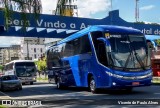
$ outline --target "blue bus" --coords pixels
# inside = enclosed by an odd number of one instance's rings
[[[106,25],[91,26],[76,33],[58,42],[49,48],[46,53],[47,55],[47,65],[48,69],[54,71],[54,77],[57,88],[61,88],[70,86],[83,87],[89,87],[90,91],[94,93],[100,88],[123,89],[131,91],[133,87],[146,86],[151,85],[152,73],[151,67],[150,52],[147,46],[145,36],[138,30],[132,28],[126,27]]]

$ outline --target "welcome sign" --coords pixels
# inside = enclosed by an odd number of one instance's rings
[[[49,15],[41,14],[38,19],[35,20],[33,14],[28,14],[27,17],[27,21],[25,22],[19,18],[21,18],[21,17],[20,13],[17,13],[13,14],[13,18],[7,21],[6,23],[8,23],[11,27],[15,27],[19,26],[20,27],[24,25],[25,23],[30,27],[35,28],[31,31],[27,31],[24,36],[35,37],[37,36],[40,37],[63,38],[67,36],[68,36],[66,32],[62,32],[59,34],[54,30],[58,30],[62,29],[66,31],[71,30],[77,30],[77,31],[85,28],[91,25],[117,25],[121,26],[132,27],[141,30],[142,32],[143,33],[147,35],[160,35],[160,25],[142,24],[136,23],[132,23],[124,21],[123,19],[119,17],[119,11],[117,10],[109,12],[109,16],[103,19],[91,19],[87,18],[69,17],[53,15]],[[22,33],[11,28],[9,31],[3,31],[0,32],[0,36],[20,36],[24,37]],[[0,25],[4,25],[4,20],[5,22],[3,15],[4,14],[1,10],[0,12],[0,16],[2,20],[0,20]],[[45,31],[39,32],[37,30],[38,28],[42,28],[46,29]],[[54,32],[47,32],[47,29],[52,29],[53,29]]]

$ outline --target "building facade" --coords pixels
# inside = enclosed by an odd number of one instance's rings
[[[44,55],[44,54],[46,50],[45,51],[45,46],[44,44],[45,38],[28,38],[30,37],[26,38],[26,37],[22,39],[21,44],[21,59],[26,60],[32,60],[37,59]]]
[[[20,49],[20,45],[11,45],[7,47],[3,47],[3,49],[1,46],[0,51],[0,64],[2,64],[2,65],[7,63],[11,61],[20,59],[20,51],[21,53]]]
[[[4,56],[2,55],[4,55],[3,51],[4,53],[4,48],[6,47],[0,47],[0,65],[3,65],[4,61]]]

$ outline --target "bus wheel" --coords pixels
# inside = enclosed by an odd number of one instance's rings
[[[133,88],[131,86],[130,88],[126,88],[125,91],[130,93],[131,91],[132,93]]]
[[[96,87],[96,83],[93,77],[93,75],[90,79],[89,87],[91,92],[94,93],[98,92],[97,91]]]
[[[4,87],[2,85],[1,87],[1,91],[5,91]]]

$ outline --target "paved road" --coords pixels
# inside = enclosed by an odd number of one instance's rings
[[[56,85],[45,83],[36,83],[33,85],[25,85],[23,86],[23,90],[19,91],[13,91],[3,92],[11,98],[14,99],[25,99],[30,100],[35,99],[33,100],[38,100],[42,101],[43,107],[46,105],[52,107],[50,106],[59,107],[64,107],[63,104],[66,107],[83,107],[89,104],[93,105],[91,106],[86,106],[89,107],[99,107],[100,104],[102,108],[103,107],[106,107],[106,104],[111,104],[109,103],[110,101],[112,105],[109,106],[112,108],[112,107],[116,107],[118,106],[113,104],[117,104],[117,102],[120,102],[124,100],[122,99],[126,99],[125,102],[127,101],[141,99],[158,99],[160,105],[160,85],[153,85],[149,87],[145,87],[135,88],[134,87],[133,92],[129,93],[124,92],[126,91],[114,90],[115,91],[104,90],[98,91],[100,92],[96,94],[92,94],[92,93],[87,91],[87,89],[83,88],[69,88],[65,90],[62,90],[56,89]],[[159,106],[153,106],[156,108],[160,108]],[[117,101],[110,100],[112,99],[116,100],[117,98]],[[135,107],[134,104],[133,106],[129,106],[131,107]]]

